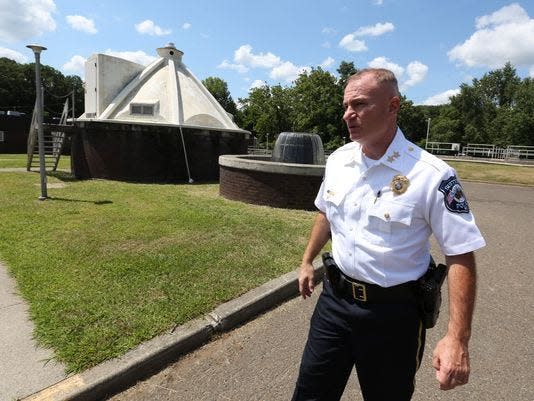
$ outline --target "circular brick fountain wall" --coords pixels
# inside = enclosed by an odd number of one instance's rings
[[[283,208],[311,210],[315,210],[314,201],[322,181],[325,165],[314,165],[276,162],[272,161],[270,156],[236,155],[224,155],[219,157],[220,178],[220,195],[228,199],[261,205]]]

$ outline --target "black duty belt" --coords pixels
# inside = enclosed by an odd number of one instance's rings
[[[345,275],[337,266],[329,253],[323,254],[323,263],[325,267],[325,272],[328,279],[331,284],[335,294],[338,296],[356,300],[360,302],[378,303],[397,302],[407,302],[416,300],[415,293],[415,287],[416,281],[412,281],[390,287],[385,287],[356,280]]]

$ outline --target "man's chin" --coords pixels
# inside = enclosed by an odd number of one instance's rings
[[[348,134],[350,135],[349,136],[350,140],[354,142],[358,142],[362,138],[360,134],[356,132],[352,132]]]

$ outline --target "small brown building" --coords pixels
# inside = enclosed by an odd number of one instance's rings
[[[31,122],[31,115],[22,114],[11,112],[0,112],[0,153],[27,153],[27,139]]]

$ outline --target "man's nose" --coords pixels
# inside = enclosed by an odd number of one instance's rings
[[[343,118],[346,121],[350,119],[355,117],[356,115],[355,111],[353,109],[349,108],[347,108],[344,113]]]

